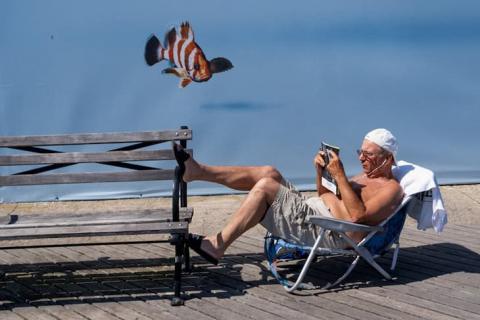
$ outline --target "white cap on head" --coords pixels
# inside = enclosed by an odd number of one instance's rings
[[[388,130],[383,128],[379,128],[371,131],[367,133],[364,139],[368,140],[374,143],[393,154],[395,159],[398,149],[398,145],[397,140],[393,134]]]

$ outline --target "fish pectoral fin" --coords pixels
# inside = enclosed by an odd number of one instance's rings
[[[162,73],[167,74],[171,74],[176,75],[176,76],[181,78],[185,78],[185,73],[187,72],[183,69],[179,68],[167,68],[163,70],[162,69]]]
[[[233,64],[227,59],[222,57],[217,57],[219,58],[215,58],[210,61],[210,72],[213,73],[217,73],[226,71],[232,68],[233,68]]]
[[[182,88],[186,87],[186,86],[192,82],[192,79],[188,78],[184,78],[180,80],[179,87]]]

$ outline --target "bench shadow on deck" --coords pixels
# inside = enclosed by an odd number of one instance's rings
[[[33,263],[0,264],[3,275],[0,279],[0,309],[11,309],[24,306],[61,305],[84,303],[94,303],[121,301],[144,301],[171,298],[173,293],[173,274],[171,258],[161,257],[137,259],[111,259],[107,254],[95,260]],[[459,272],[479,273],[478,263],[480,256],[462,245],[446,242],[402,248],[394,280],[390,281],[385,280],[374,270],[362,262],[343,285],[333,290],[337,291],[376,286],[383,287],[422,281],[427,279]],[[209,297],[224,299],[247,294],[249,288],[261,286],[277,286],[277,291],[280,286],[267,270],[262,250],[249,250],[236,247],[235,253],[226,255],[219,266],[211,266],[196,256],[191,259],[195,266],[193,272],[186,274],[183,280],[183,287],[187,301]],[[345,258],[331,258],[314,265],[306,280],[319,285],[326,281],[331,281],[347,267],[349,260]],[[390,252],[383,258],[379,259],[380,264],[388,268],[391,256]],[[287,265],[287,271],[299,271],[302,265],[293,263]],[[321,294],[325,292],[317,290],[299,292],[299,294]],[[150,251],[154,252],[160,246],[168,249],[168,245],[151,245]],[[460,261],[456,261],[455,252],[460,253]],[[22,249],[16,249],[20,258]],[[435,263],[439,259],[444,259],[441,264]],[[250,275],[243,274],[248,268]]]

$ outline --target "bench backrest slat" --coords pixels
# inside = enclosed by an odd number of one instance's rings
[[[0,166],[30,165],[39,164],[58,164],[91,163],[111,162],[120,161],[140,161],[163,160],[175,160],[174,156],[171,150],[155,150],[151,151],[115,151],[91,153],[75,152],[35,154],[0,156]],[[187,152],[191,152],[191,150],[187,150]]]
[[[189,129],[181,129],[177,130],[158,131],[138,132],[112,133],[98,133],[76,134],[54,135],[20,136],[0,136],[0,147],[31,146],[71,145],[88,144],[124,143],[139,142],[181,140],[190,140],[192,137],[192,131]]]
[[[96,172],[74,173],[45,174],[37,175],[20,175],[0,176],[0,185],[4,186],[39,185],[44,184],[60,184],[83,183],[110,182],[144,181],[161,180],[175,180],[174,170],[163,170],[157,169],[155,170],[127,171],[125,172]]]

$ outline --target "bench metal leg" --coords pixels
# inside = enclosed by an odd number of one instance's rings
[[[190,273],[188,272],[192,272],[192,265],[190,259],[190,249],[188,243],[189,242],[185,242],[184,253],[184,271]]]
[[[174,296],[171,301],[171,306],[179,306],[184,305],[184,300],[181,296],[181,282],[183,258],[185,242],[184,240],[184,236],[176,235],[175,252],[175,259],[174,282]]]

